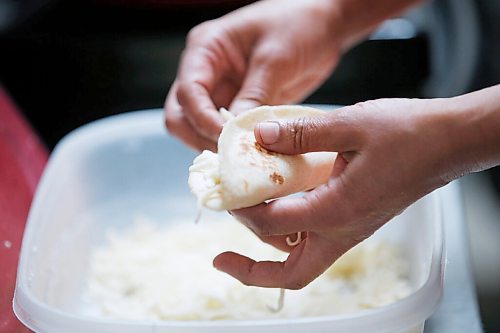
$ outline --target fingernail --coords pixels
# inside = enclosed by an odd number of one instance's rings
[[[271,121],[266,121],[268,122],[263,122],[258,124],[258,129],[263,143],[268,145],[273,144],[277,142],[279,137],[280,129],[279,123]]]

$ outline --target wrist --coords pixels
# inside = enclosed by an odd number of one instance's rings
[[[468,94],[446,99],[436,99],[431,101],[435,106],[436,114],[440,120],[438,126],[442,132],[441,136],[442,144],[436,143],[441,148],[441,172],[444,179],[450,181],[469,173],[481,171],[500,164],[500,85]]]
[[[465,158],[469,168],[469,172],[481,171],[500,164],[500,85],[492,87],[464,95],[452,98],[452,104],[457,111],[457,129],[461,132],[456,135],[457,147],[456,151]]]
[[[336,19],[334,28],[342,41],[342,50],[346,51],[353,46],[368,36],[379,25],[385,20],[395,16],[414,5],[423,1],[421,0],[379,0],[375,2],[364,0],[329,0],[333,8],[333,12]]]

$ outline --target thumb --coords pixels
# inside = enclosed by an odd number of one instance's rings
[[[334,111],[329,114],[320,116],[299,118],[293,120],[281,121],[274,120],[258,123],[254,129],[254,134],[258,143],[267,149],[275,152],[292,155],[309,152],[324,151],[335,151],[339,152],[354,151],[357,147],[356,136],[351,126],[345,123],[345,119],[341,121],[337,119]]]

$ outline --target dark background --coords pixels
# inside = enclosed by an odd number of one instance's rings
[[[220,16],[249,1],[227,1],[223,4],[190,6],[177,4],[168,6],[154,5],[145,6],[119,5],[112,2],[94,2],[73,0],[51,3],[0,38],[1,55],[0,68],[0,77],[3,83],[34,125],[49,147],[53,147],[62,136],[83,123],[108,115],[132,110],[162,107],[166,93],[175,76],[178,58],[184,44],[185,35],[190,28],[203,21]],[[394,96],[420,97],[420,85],[428,73],[427,46],[422,37],[409,40],[381,41],[368,42],[354,49],[345,57],[333,76],[308,102],[323,103],[350,104],[372,98]]]

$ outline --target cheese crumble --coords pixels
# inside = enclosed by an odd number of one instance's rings
[[[347,253],[320,277],[302,290],[288,291],[281,312],[270,311],[276,303],[281,290],[244,286],[238,281],[212,267],[212,259],[221,252],[229,250],[238,252],[258,260],[284,260],[287,255],[263,243],[244,227],[229,217],[220,219],[207,216],[202,224],[193,225],[192,219],[174,221],[161,227],[143,218],[139,219],[132,228],[118,232],[109,232],[106,243],[92,253],[87,288],[84,295],[89,306],[88,313],[94,316],[133,320],[246,320],[253,319],[305,317],[351,313],[392,303],[412,293],[408,277],[408,268],[396,245],[386,242],[369,242],[361,244]]]

